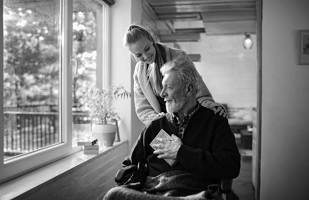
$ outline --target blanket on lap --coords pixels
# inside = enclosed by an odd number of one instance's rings
[[[180,171],[171,171],[169,172],[163,173],[155,177],[150,178],[148,177],[145,184],[144,183],[143,189],[148,193],[158,194],[162,194],[162,193],[167,196],[171,191],[173,193],[169,196],[183,196],[197,193],[202,191],[207,190],[209,184],[203,180],[198,176],[196,174]]]
[[[119,199],[124,200],[141,200],[145,199],[150,200],[168,200],[173,199],[196,200],[221,200],[222,198],[219,186],[217,185],[209,185],[197,176],[195,174],[181,171],[171,171],[159,175],[155,177],[147,177],[146,182],[142,185],[139,183],[128,183],[124,185],[111,189],[106,195],[104,199],[107,200],[115,200]]]

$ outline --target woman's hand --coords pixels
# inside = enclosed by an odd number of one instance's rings
[[[222,105],[217,105],[219,106],[215,106],[211,109],[213,110],[215,114],[219,114],[219,115],[227,118],[228,116],[228,115],[225,109]]]
[[[164,117],[166,113],[162,112],[160,113],[158,113],[153,119],[153,120],[158,119]]]

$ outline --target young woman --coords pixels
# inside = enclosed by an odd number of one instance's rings
[[[166,113],[165,103],[163,98],[160,97],[160,93],[162,88],[162,76],[160,72],[160,69],[163,64],[178,57],[189,57],[184,51],[177,49],[168,47],[160,43],[156,43],[151,33],[141,26],[135,25],[130,25],[124,37],[124,44],[131,53],[137,62],[133,76],[134,82],[134,97],[137,116],[146,125],[155,118],[159,117],[162,113]],[[200,76],[198,82],[199,89],[197,96],[198,101],[205,107],[212,109],[215,113],[220,112],[220,115],[228,116],[223,106],[214,102],[211,94]]]

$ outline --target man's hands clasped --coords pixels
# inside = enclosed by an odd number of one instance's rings
[[[161,140],[163,139],[159,139],[159,143],[153,146],[155,150],[153,153],[158,155],[157,157],[161,159],[172,159],[176,160],[176,157],[179,149],[182,144],[182,143],[181,139],[174,135],[172,135],[172,140],[166,141]]]

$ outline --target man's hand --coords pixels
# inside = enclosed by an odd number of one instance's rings
[[[181,139],[174,135],[172,135],[172,140],[168,141],[162,141],[162,139],[160,139],[158,144],[154,145],[154,149],[156,149],[154,152],[154,154],[158,154],[158,156],[157,157],[161,159],[175,159],[176,161],[176,157],[179,149],[182,144],[182,143]]]

